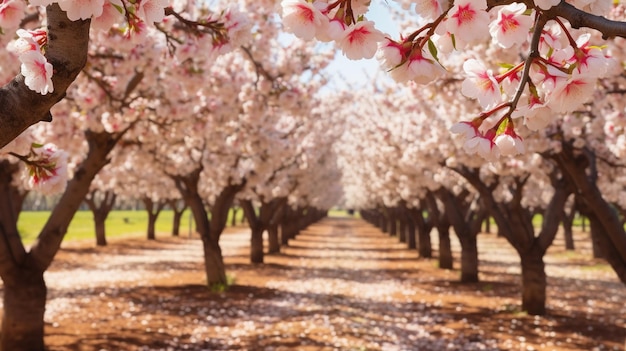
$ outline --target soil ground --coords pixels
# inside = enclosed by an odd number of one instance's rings
[[[481,283],[458,284],[459,271],[438,269],[436,259],[419,259],[415,251],[407,249],[394,238],[357,219],[329,218],[308,228],[278,254],[266,256],[264,265],[251,265],[248,258],[249,231],[245,228],[230,228],[221,239],[228,274],[235,282],[226,292],[210,291],[204,283],[201,244],[197,238],[173,238],[163,235],[155,241],[136,239],[113,240],[106,248],[94,248],[91,242],[66,242],[46,276],[49,292],[46,318],[46,345],[53,351],[90,350],[387,350],[626,350],[626,289],[603,262],[591,259],[585,233],[577,233],[578,252],[567,253],[559,236],[546,258],[548,278],[548,316],[534,317],[520,312],[519,260],[508,244],[494,234],[479,234]],[[458,260],[458,244],[455,240],[455,256]]]

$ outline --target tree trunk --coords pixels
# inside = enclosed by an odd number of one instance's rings
[[[20,269],[19,276],[15,279],[5,279],[3,296],[4,308],[2,320],[2,329],[0,333],[0,350],[44,351],[44,316],[47,290],[42,272]]]
[[[392,236],[396,236],[397,234],[397,219],[395,213],[395,209],[393,208],[388,208],[387,211],[388,215],[389,235]]]
[[[173,210],[173,218],[172,235],[176,237],[180,236],[180,229],[181,221],[184,211],[179,211]]]
[[[183,201],[171,199],[166,201],[169,206],[173,212],[172,231],[172,236],[178,237],[180,234],[180,228],[182,217],[188,205]],[[182,206],[178,207],[182,202]]]
[[[228,284],[221,249],[219,245],[219,239],[227,221],[227,212],[231,205],[235,195],[245,186],[245,182],[235,185],[229,185],[222,189],[211,208],[212,219],[209,223],[208,214],[201,197],[198,192],[198,187],[199,177],[202,170],[201,166],[188,174],[183,176],[170,176],[174,181],[176,186],[192,211],[197,230],[200,235],[203,244],[205,271],[207,283],[210,287],[217,286],[224,286]]]
[[[453,257],[451,247],[450,235],[449,230],[450,227],[447,225],[442,225],[437,227],[438,232],[439,244],[438,252],[439,260],[439,268],[444,269],[453,269]]]
[[[564,220],[563,223],[564,244],[566,250],[571,250],[571,251],[575,250],[575,245],[573,235],[573,221]]]
[[[419,230],[421,231],[418,231],[418,235],[419,239],[418,238],[419,246],[418,250],[420,258],[432,258],[432,246],[430,234],[430,231],[423,230]]]
[[[570,204],[565,206],[563,215],[562,224],[564,236],[564,244],[566,250],[575,250],[575,245],[573,235],[573,223],[575,218],[576,212],[576,202],[574,199]]]
[[[94,212],[93,220],[94,219],[95,230],[96,244],[98,246],[105,246],[107,245],[106,234],[105,221],[106,223],[106,216],[98,215],[97,216]]]
[[[546,295],[547,279],[545,271],[545,265],[543,261],[543,253],[532,250],[521,255],[522,285],[522,309],[531,315],[544,315],[546,312]]]
[[[203,240],[203,244],[204,262],[207,285],[211,287],[223,285],[224,287],[227,283],[226,272],[221,249],[218,242],[212,239],[207,240]]]
[[[379,226],[380,230],[384,233],[388,233],[388,221],[386,216],[384,213],[380,213],[379,218]]]
[[[407,229],[406,222],[404,218],[397,218],[398,226],[398,238],[400,243],[406,243],[407,241]]]
[[[236,224],[237,215],[239,208],[237,207],[232,207],[231,212],[232,210],[231,225],[232,227],[236,226],[237,222]]]
[[[155,231],[155,226],[158,216],[164,207],[165,203],[162,201],[154,201],[149,198],[146,197],[142,198],[143,204],[144,202],[145,209],[148,213],[147,240],[156,240]]]
[[[243,200],[239,202],[248,221],[251,232],[250,259],[252,263],[264,263],[264,258],[263,233],[271,227],[278,225],[280,219],[283,215],[283,210],[284,206],[287,202],[287,197],[275,198],[267,202],[262,202],[257,216],[253,205],[250,200]],[[270,240],[276,240],[272,245],[278,246],[278,240],[277,235]]]
[[[148,216],[147,238],[149,240],[154,240],[156,239],[155,230],[155,225],[157,218],[157,216],[151,213]]]
[[[413,220],[409,217],[408,212],[405,219],[406,225],[406,235],[405,233],[407,240],[407,248],[412,250],[417,248],[416,231],[415,222],[414,224]]]
[[[93,190],[86,196],[84,201],[92,212],[95,227],[96,245],[99,246],[107,246],[106,233],[106,227],[105,223],[108,216],[115,204],[116,196],[113,192],[109,190],[102,192],[98,190]]]
[[[558,162],[561,169],[570,176],[573,183],[575,183],[578,190],[578,194],[583,198],[589,209],[593,213],[604,230],[596,232],[601,238],[603,256],[615,271],[621,282],[626,284],[626,233],[622,224],[611,205],[605,200],[597,185],[595,177],[597,173],[595,169],[595,156],[589,149],[583,149],[582,154],[577,154],[572,145],[563,142],[562,150],[553,158]],[[589,165],[587,167],[580,167],[581,163]]]
[[[479,281],[478,274],[478,265],[479,267],[478,255],[477,242],[476,235],[468,235],[463,239],[464,243],[461,247],[461,282],[470,283],[477,282]]]
[[[604,229],[601,224],[596,218],[595,214],[591,213],[587,216],[590,218],[590,234],[593,258],[599,259],[603,257],[602,247],[601,242],[603,233],[602,235],[601,231],[605,230]]]
[[[250,257],[251,263],[264,263],[264,255],[263,236],[264,230],[261,228],[252,228],[251,230],[250,253]]]
[[[273,253],[279,253],[280,251],[279,233],[278,224],[274,224],[269,226],[267,232],[268,230],[268,253],[272,254]]]
[[[484,232],[487,233],[491,233],[491,219],[488,215],[487,217],[484,221]]]

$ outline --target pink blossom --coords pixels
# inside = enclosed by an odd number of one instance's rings
[[[45,195],[52,195],[64,191],[67,181],[67,153],[59,149],[53,144],[47,144],[41,147],[34,148],[35,157],[28,166],[29,177],[28,184],[30,188]]]
[[[428,20],[433,20],[440,16],[443,12],[443,8],[441,0],[416,0],[415,3],[415,10],[417,14],[424,18]]]
[[[90,19],[93,15],[93,17],[97,17],[101,15],[103,11],[104,0],[59,0],[58,3],[62,10],[66,11],[68,19],[72,21],[76,21],[80,19]]]
[[[323,42],[327,42],[335,40],[340,40],[344,35],[345,31],[347,27],[343,21],[338,19],[334,19],[329,21],[327,25],[319,27],[316,33],[316,38]]]
[[[35,6],[47,6],[53,3],[55,1],[53,0],[28,0],[29,4]]]
[[[517,135],[512,129],[508,130],[504,133],[497,136],[494,141],[500,151],[500,154],[506,156],[510,156],[524,153],[525,150],[522,138]]]
[[[500,155],[499,149],[495,144],[493,140],[485,136],[478,135],[464,142],[464,148],[468,153],[472,154],[477,153],[482,157],[488,160],[492,161],[497,159]]]
[[[525,15],[526,5],[522,3],[513,3],[503,7],[498,11],[496,19],[490,23],[489,28],[490,33],[495,42],[497,42],[502,48],[509,48],[516,44],[520,44],[527,40],[529,31],[533,24],[532,16]]]
[[[554,6],[558,5],[561,1],[562,0],[534,0],[535,5],[542,9],[543,10],[547,10]]]
[[[26,6],[24,1],[20,0],[4,0],[0,5],[0,27],[6,29],[12,29],[18,27],[24,15],[24,11]]]
[[[380,62],[383,69],[387,71],[391,71],[398,66],[402,62],[405,51],[400,43],[394,41],[388,38],[386,38],[379,43],[379,48],[377,54],[377,58]]]
[[[464,63],[463,68],[467,75],[467,77],[462,83],[461,93],[468,97],[477,99],[483,108],[489,108],[495,106],[501,99],[500,87],[491,70],[487,70],[481,62],[471,58]]]
[[[169,0],[142,0],[139,2],[139,6],[137,10],[137,15],[144,20],[147,24],[157,23],[162,21],[165,15],[165,7],[169,6]]]
[[[589,41],[591,36],[589,33],[582,34],[576,42],[577,46],[571,59],[576,65],[576,69],[578,73],[596,77],[604,76],[606,73],[609,66],[609,60],[599,47],[590,45]]]
[[[14,52],[15,54],[20,55],[26,52],[31,51],[40,51],[40,46],[32,32],[23,29],[19,29],[15,32],[19,37],[11,43],[10,47],[10,51]]]
[[[409,79],[421,84],[427,84],[433,81],[445,73],[445,69],[433,58],[429,51],[423,49],[421,53],[417,54],[413,54],[407,63],[409,70],[411,73]]]
[[[449,11],[446,23],[446,27],[448,31],[463,42],[468,43],[481,38],[486,34],[489,22],[489,16],[486,10],[487,7],[486,0],[455,0],[454,5]]]
[[[383,41],[385,38],[383,33],[374,28],[374,22],[368,21],[361,21],[347,28],[342,39],[338,41],[339,46],[342,50],[347,58],[355,60],[365,58],[372,58],[376,53],[378,46],[378,42]]]
[[[555,112],[561,113],[570,112],[577,108],[591,97],[594,91],[596,82],[593,78],[576,74],[573,74],[571,78],[566,81],[562,81],[558,82],[554,90],[549,93],[545,103]]]
[[[108,30],[113,27],[114,24],[119,23],[124,19],[123,14],[117,9],[122,7],[123,5],[121,0],[108,0],[104,3],[102,15],[94,18],[91,23],[92,28],[102,30]]]
[[[535,131],[544,129],[554,118],[554,112],[548,107],[537,97],[531,96],[528,105],[520,106],[513,112],[512,117],[514,118],[523,117],[525,125],[531,130]]]
[[[302,39],[306,40],[310,40],[315,37],[317,28],[323,24],[325,17],[318,8],[316,8],[313,4],[303,0],[284,0],[281,2],[283,23],[285,26],[286,30],[292,33]]]
[[[51,64],[47,62],[46,58],[38,51],[27,51],[19,56],[21,63],[21,73],[25,78],[25,83],[30,89],[43,95],[47,94],[54,91],[52,80],[53,68]]]
[[[470,139],[480,135],[479,131],[478,130],[474,125],[472,122],[459,122],[450,127],[450,132],[457,134],[461,134],[466,139]]]

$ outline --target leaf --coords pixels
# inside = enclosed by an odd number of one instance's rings
[[[115,4],[110,4],[115,7],[120,14],[124,14],[124,10],[123,7],[120,6]]]
[[[509,124],[510,118],[505,118],[500,124],[496,132],[496,136],[504,134]]]
[[[452,44],[454,49],[457,50],[456,45],[455,35],[453,34],[449,35],[451,36]]]
[[[430,53],[434,59],[438,62],[439,62],[437,55],[438,53],[437,49],[433,41],[429,38],[428,41],[428,48]]]
[[[41,148],[45,145],[33,142],[31,145],[32,148]]]

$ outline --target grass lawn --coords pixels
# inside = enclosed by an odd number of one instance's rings
[[[148,213],[143,210],[131,211],[112,211],[109,215],[106,222],[106,234],[108,238],[123,236],[135,236],[146,235],[148,219]],[[50,215],[50,211],[22,211],[18,220],[18,228],[22,238],[25,243],[30,243],[34,241]],[[95,240],[95,233],[92,214],[90,211],[78,211],[71,222],[64,240],[74,240],[91,239]],[[171,233],[172,229],[173,215],[173,211],[169,210],[163,210],[159,215],[156,224],[156,229],[157,233]],[[190,228],[190,212],[188,209],[183,215],[180,228],[180,235],[184,236],[188,235]],[[240,219],[244,212],[240,210],[237,213],[237,223],[241,223]],[[230,225],[231,210],[229,217],[228,225]]]

